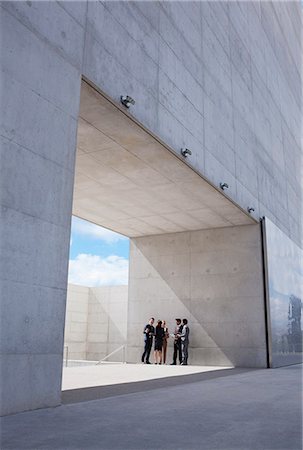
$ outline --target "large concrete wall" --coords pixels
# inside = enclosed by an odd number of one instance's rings
[[[88,287],[69,284],[68,289],[65,328],[64,346],[68,348],[68,359],[100,360],[126,343],[127,327],[127,316],[128,286],[123,285],[119,286],[114,286]],[[107,360],[122,361],[123,355],[122,349]]]
[[[143,346],[143,327],[149,318],[153,317],[167,320],[169,329],[173,332],[176,317],[189,319],[190,337],[189,364],[196,364],[249,367],[266,367],[266,349],[264,311],[263,278],[260,226],[255,225],[143,237],[131,239],[130,254],[129,302],[128,315],[128,362],[139,362]]]
[[[0,166],[1,194],[1,247],[0,251],[1,309],[1,415],[25,410],[58,405],[61,401],[61,380],[64,326],[74,168],[84,34],[84,30],[65,10],[55,3],[23,2],[2,2],[0,10],[1,106],[1,162]]]
[[[215,183],[228,181],[230,196],[243,207],[254,206],[256,217],[265,214],[302,247],[301,224],[301,149],[300,142],[301,98],[301,15],[300,2],[82,2],[1,2],[1,22],[1,250],[2,310],[1,377],[7,383],[2,392],[2,410],[3,414],[60,403],[61,370],[74,164],[81,73],[118,102],[121,93],[132,95],[137,101],[131,113],[178,152],[183,144],[192,149],[191,164]]]
[[[69,283],[67,291],[66,314],[65,320],[64,343],[64,358],[76,360],[86,359],[88,323],[88,318],[90,291],[89,287],[70,284]]]
[[[127,324],[127,312],[128,286],[105,286],[90,289],[88,317],[87,352],[86,358],[90,360],[100,360],[124,344],[126,344]],[[123,354],[121,351],[108,360],[122,360]]]

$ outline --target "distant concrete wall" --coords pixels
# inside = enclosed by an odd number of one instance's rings
[[[68,347],[68,351],[69,359],[76,359],[99,360],[126,343],[127,325],[127,314],[128,286],[107,286],[87,288],[87,287],[69,284],[68,289],[64,345]],[[109,360],[116,361],[122,360],[123,355],[122,350],[109,358]]]
[[[90,288],[88,319],[87,350],[87,359],[94,360],[99,360],[126,343],[127,325],[127,313],[128,291],[128,286],[104,286],[104,287]],[[108,360],[122,361],[122,351],[121,351]]]
[[[68,284],[67,296],[66,313],[65,324],[64,345],[68,347],[68,359],[86,359],[87,338],[88,324],[89,297],[90,291],[88,287]],[[64,356],[66,358],[66,348]]]
[[[266,353],[263,286],[260,226],[245,226],[188,232],[131,239],[130,254],[129,304],[128,315],[128,362],[139,362],[143,346],[143,327],[151,315],[157,319],[166,319],[171,332],[173,332],[176,317],[189,319],[190,335],[190,343],[189,360],[190,364],[220,365],[232,365],[240,367],[266,367]],[[172,350],[168,351],[171,359]]]

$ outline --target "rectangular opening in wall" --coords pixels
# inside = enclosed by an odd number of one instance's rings
[[[65,329],[65,358],[69,365],[75,364],[79,360],[87,360],[100,361],[118,348],[126,344],[127,307],[129,252],[129,238],[79,218],[73,216],[71,233],[67,307]],[[122,360],[122,353],[115,355],[117,361]],[[115,360],[112,356],[109,360]]]
[[[102,369],[103,382],[107,384],[122,383],[226,369],[236,366],[264,367],[265,344],[260,229],[256,221],[234,203],[223,193],[187,165],[185,161],[130,116],[129,112],[83,80],[81,91],[74,187],[72,231],[64,356],[69,366],[64,368],[63,391],[102,384],[100,372],[89,379],[85,367],[71,367],[71,360],[95,360],[94,370]],[[166,322],[167,332],[167,351],[154,354],[154,339],[149,358],[150,362],[161,362],[162,368],[141,363],[146,325],[151,317]],[[190,330],[188,367],[179,367],[179,362],[185,359],[179,335],[175,368],[169,364],[174,362],[176,318],[187,319]],[[106,357],[107,363],[126,359],[127,363],[119,375],[118,365],[105,377],[105,363],[96,364]],[[68,386],[65,382],[74,369],[76,383]],[[104,239],[110,243],[113,251],[105,251]],[[128,256],[128,244],[130,249],[129,258],[129,276],[127,276]],[[113,321],[112,310],[116,315]]]

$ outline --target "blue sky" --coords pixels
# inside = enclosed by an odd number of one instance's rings
[[[72,223],[70,249],[69,268],[69,283],[92,286],[128,284],[129,246],[129,239],[121,235],[76,217],[72,217]]]

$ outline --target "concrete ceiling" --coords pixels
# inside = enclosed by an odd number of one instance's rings
[[[74,193],[73,214],[80,217],[130,237],[238,225],[255,223],[252,219],[206,181],[118,108],[86,83],[82,81],[80,112],[78,127],[76,170]]]

